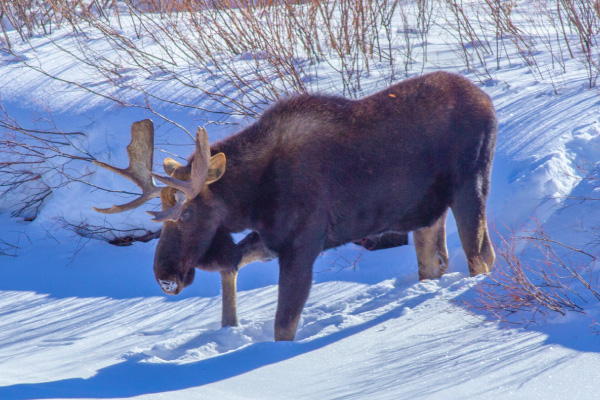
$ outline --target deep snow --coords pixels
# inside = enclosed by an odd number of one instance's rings
[[[0,399],[119,398],[163,398],[194,399],[215,396],[226,399],[363,399],[460,399],[465,398],[588,399],[597,397],[600,387],[594,372],[600,369],[600,337],[589,325],[600,316],[598,304],[589,304],[586,314],[553,315],[529,325],[508,326],[491,320],[489,315],[466,308],[464,301],[477,296],[471,287],[486,278],[468,278],[466,264],[451,215],[447,224],[451,271],[440,280],[419,282],[413,245],[371,253],[350,245],[324,253],[315,264],[314,285],[294,343],[272,342],[277,278],[277,261],[247,266],[239,273],[238,328],[220,328],[219,274],[198,272],[194,284],[177,297],[164,297],[154,279],[151,266],[156,241],[120,249],[99,241],[82,239],[58,227],[55,217],[95,222],[105,218],[90,211],[93,204],[103,206],[120,202],[122,198],[75,184],[57,191],[36,220],[30,224],[0,213],[0,240],[19,244],[18,257],[0,257]],[[586,77],[576,61],[571,61],[556,94],[551,83],[536,80],[525,65],[503,66],[482,88],[492,97],[499,116],[499,135],[487,213],[491,222],[502,234],[521,227],[534,215],[554,237],[579,245],[589,244],[590,238],[572,229],[580,225],[589,228],[599,225],[594,202],[563,208],[563,195],[593,196],[596,187],[576,178],[578,163],[600,161],[600,104],[597,91],[585,88]],[[93,96],[63,86],[0,57],[0,93],[6,110],[22,121],[30,121],[49,107],[62,130],[81,130],[88,134],[87,146],[98,158],[123,166],[130,122],[148,117],[142,110],[119,109]],[[81,74],[75,65],[58,58],[45,38],[41,37],[22,53],[63,74]],[[429,50],[437,67],[475,77],[457,66],[456,55],[443,40],[430,39]],[[185,135],[160,124],[157,133],[159,141],[185,142]],[[121,179],[101,171],[89,179],[106,188],[124,184]],[[171,108],[168,115],[193,131],[198,118]],[[142,211],[125,214],[125,224],[153,226]],[[208,126],[211,141],[235,131],[229,126]],[[171,83],[155,90],[173,91]],[[380,83],[373,78],[370,88],[374,90]]]

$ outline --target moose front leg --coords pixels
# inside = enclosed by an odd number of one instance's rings
[[[302,310],[308,298],[312,281],[312,276],[313,264],[322,249],[310,249],[310,245],[303,248],[282,250],[279,255],[280,272],[278,288],[278,301],[275,319],[275,341],[290,341],[294,340],[295,335]]]
[[[236,271],[221,271],[222,301],[222,327],[233,326],[237,326],[238,324],[236,309],[237,278],[238,272]]]
[[[241,258],[236,269],[221,270],[222,300],[222,326],[238,326],[237,313],[237,280],[238,270],[246,265],[257,261],[266,262],[276,257],[276,254],[267,249],[256,232],[251,232],[237,244],[241,254]]]

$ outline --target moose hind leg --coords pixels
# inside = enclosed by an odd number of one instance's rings
[[[446,243],[446,223],[447,209],[438,220],[431,226],[420,229],[413,232],[415,247],[417,255],[420,280],[427,279],[435,279],[440,277],[447,271],[449,258]]]
[[[399,232],[389,231],[381,234],[377,234],[369,236],[359,241],[352,242],[355,244],[361,246],[370,251],[374,251],[379,250],[392,248],[402,246],[408,244],[408,234]]]
[[[257,232],[252,232],[243,239],[237,244],[241,252],[242,256],[237,266],[238,270],[239,269],[246,265],[257,261],[264,262],[269,261],[277,257],[277,255],[268,249],[262,241]]]
[[[485,211],[485,203],[487,199],[487,190],[485,190],[484,185],[478,184],[476,179],[472,182],[463,186],[456,197],[452,208],[456,221],[459,235],[463,249],[466,255],[470,274],[472,276],[490,272],[492,266],[495,260],[495,255],[489,235]]]

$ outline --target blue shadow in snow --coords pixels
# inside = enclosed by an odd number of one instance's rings
[[[63,399],[76,398],[123,398],[193,388],[221,381],[316,350],[400,316],[405,307],[413,308],[436,295],[432,293],[427,293],[404,302],[381,316],[359,325],[317,339],[302,343],[294,342],[271,342],[257,343],[236,351],[197,362],[183,365],[142,363],[135,360],[129,360],[102,369],[94,376],[87,379],[77,378],[42,383],[22,384],[0,387],[0,399],[5,400]]]
[[[522,319],[519,313],[510,314],[506,311],[505,316],[508,322],[498,322],[503,326],[515,329],[521,329],[538,332],[546,335],[544,342],[547,346],[556,345],[582,352],[600,353],[600,336],[594,333],[592,327],[593,321],[588,315],[572,312],[562,321],[559,313],[549,312],[548,317],[542,318],[535,313],[536,320],[528,320],[527,317],[534,319],[533,311],[523,311],[522,316],[527,319]],[[482,307],[481,296],[476,290],[472,289],[455,298],[454,303],[483,319],[489,321],[499,321],[490,311]],[[487,284],[496,290],[500,290],[491,278],[487,277],[482,281],[478,283],[479,289],[484,292],[492,290]],[[547,321],[552,317],[553,323]]]

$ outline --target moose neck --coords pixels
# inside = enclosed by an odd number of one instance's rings
[[[260,181],[272,148],[269,138],[262,134],[258,122],[245,128],[241,131],[221,141],[214,143],[211,147],[211,154],[224,153],[227,159],[227,165],[225,173],[220,180],[210,185],[211,191],[221,199],[227,209],[227,215],[224,222],[225,228],[233,232],[238,232],[247,229],[253,229],[251,215]]]

